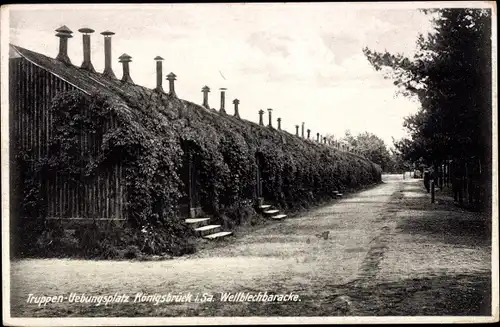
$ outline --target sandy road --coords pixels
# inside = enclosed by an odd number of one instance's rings
[[[123,316],[294,316],[468,314],[470,309],[476,314],[485,314],[483,300],[488,296],[480,291],[488,287],[490,251],[489,242],[482,229],[471,235],[450,229],[450,220],[458,217],[464,221],[474,222],[474,218],[446,207],[429,207],[421,182],[391,177],[377,187],[357,193],[297,217],[264,227],[246,235],[222,242],[219,246],[177,259],[161,261],[98,261],[50,259],[23,260],[12,263],[11,283],[13,316],[36,317]],[[130,303],[116,303],[105,306],[85,303],[54,303],[44,306],[26,302],[29,293],[39,296],[68,295],[72,293],[98,295],[126,294],[130,296]],[[238,292],[286,294],[293,293],[299,296],[300,301],[280,302],[221,302],[221,292]],[[192,294],[192,300],[181,303],[132,303],[136,293],[151,294]],[[448,298],[457,304],[457,294],[464,294],[470,289],[474,290],[465,301],[476,301],[462,313],[460,307],[446,306]],[[193,297],[203,298],[203,294],[214,297],[211,302],[195,302]],[[432,220],[433,229],[425,228],[422,219]],[[328,238],[318,237],[325,231],[329,232]]]

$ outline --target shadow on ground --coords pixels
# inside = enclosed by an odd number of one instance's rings
[[[451,198],[441,194],[436,197],[436,203],[430,203],[430,196],[419,197],[403,196],[400,202],[400,209],[398,213],[399,222],[397,227],[401,232],[413,235],[420,234],[435,239],[436,242],[442,242],[452,244],[479,246],[487,246],[491,244],[491,215],[468,211],[456,206]],[[402,194],[414,191],[406,188]],[[416,190],[413,192],[420,192]]]
[[[491,237],[489,229],[485,225],[483,221],[467,220],[454,217],[447,217],[444,215],[438,218],[434,216],[422,216],[417,219],[411,219],[415,217],[402,217],[407,219],[402,220],[398,227],[403,232],[411,234],[423,234],[427,236],[432,236],[439,239],[435,241],[456,244],[483,246],[487,245],[491,243]]]

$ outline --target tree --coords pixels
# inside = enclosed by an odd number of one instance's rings
[[[404,95],[417,97],[421,104],[421,110],[416,114],[405,119],[404,125],[410,133],[410,138],[402,140],[395,145],[403,154],[406,159],[416,159],[421,157],[430,163],[452,158],[478,157],[483,163],[488,162],[491,155],[491,110],[492,106],[491,83],[491,11],[482,9],[441,9],[423,11],[436,16],[433,20],[434,31],[425,36],[420,35],[417,41],[418,52],[411,59],[399,54],[381,53],[365,48],[363,50],[367,58],[377,71],[389,67],[387,77],[394,78],[394,83]]]
[[[344,142],[354,149],[358,150],[361,154],[373,162],[379,164],[384,172],[393,171],[394,164],[393,159],[384,141],[380,138],[373,134],[366,132],[353,136],[349,130],[345,130],[345,136],[340,140]]]
[[[452,159],[454,163],[463,166],[468,162],[476,170],[481,171],[481,184],[485,186],[484,192],[488,199],[491,195],[491,166],[492,116],[491,9],[454,8],[450,9],[424,10],[425,14],[432,14],[433,31],[424,36],[420,35],[417,40],[417,52],[411,59],[400,54],[381,53],[364,48],[364,54],[376,70],[386,70],[386,77],[394,78],[394,83],[404,95],[418,98],[421,105],[420,111],[404,120],[404,125],[411,136],[395,143],[396,148],[400,151],[405,159],[415,161],[421,158],[428,164],[437,165],[446,160]]]

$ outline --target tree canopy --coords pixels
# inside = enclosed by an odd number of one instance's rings
[[[384,141],[379,137],[374,134],[367,132],[361,133],[355,136],[351,134],[350,130],[346,130],[345,135],[341,138],[341,142],[348,144],[352,148],[358,151],[362,155],[373,162],[379,164],[384,172],[398,172],[409,168],[409,166],[405,165],[400,155],[397,151],[390,151]]]
[[[376,70],[386,71],[386,77],[392,78],[404,95],[418,98],[422,108],[415,114],[405,118],[404,125],[411,136],[394,143],[405,159],[415,161],[422,157],[427,163],[456,158],[460,159],[473,158],[489,163],[491,152],[492,81],[491,50],[491,10],[487,9],[454,8],[448,9],[424,10],[426,14],[432,15],[433,30],[429,33],[418,37],[416,53],[411,59],[399,53],[378,52],[367,48],[363,49],[364,54]]]

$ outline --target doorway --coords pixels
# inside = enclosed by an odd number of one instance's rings
[[[195,217],[201,213],[201,209],[199,197],[199,189],[198,185],[199,175],[199,167],[198,160],[193,149],[193,145],[190,141],[182,142],[183,155],[182,158],[182,166],[180,170],[180,177],[183,184],[182,191],[182,196],[179,201],[179,212],[182,216]]]
[[[264,159],[262,153],[258,152],[256,154],[256,197],[259,198],[263,198],[264,193],[263,186],[263,179]]]

